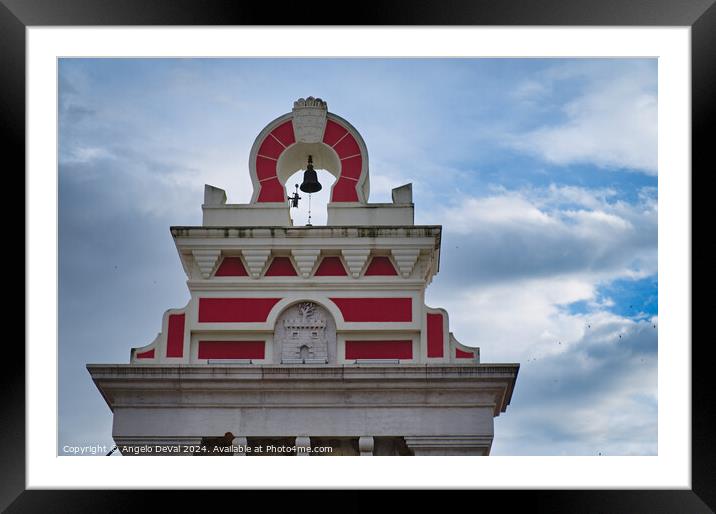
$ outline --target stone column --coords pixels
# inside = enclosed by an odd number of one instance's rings
[[[236,456],[245,456],[246,454],[245,449],[247,445],[247,437],[237,437],[239,436],[233,438],[232,445],[238,448],[238,451],[235,451],[234,454]]]
[[[360,456],[372,456],[374,449],[374,438],[371,436],[363,436],[359,438],[359,450]]]
[[[309,456],[308,449],[310,449],[310,437],[306,436],[298,436],[295,443],[296,447],[296,456]]]

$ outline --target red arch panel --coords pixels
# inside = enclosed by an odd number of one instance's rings
[[[276,159],[278,159],[279,155],[284,151],[285,147],[276,139],[269,134],[264,140],[260,147],[258,151],[258,155],[269,157]]]
[[[349,134],[342,139],[333,147],[334,149],[341,159],[355,155],[360,154],[360,149],[353,135]]]
[[[357,182],[348,178],[340,177],[333,186],[332,196],[331,201],[336,202],[358,202],[358,195],[356,190]]]
[[[257,156],[256,163],[256,172],[258,180],[260,181],[275,177],[277,173],[276,169],[277,167],[277,161],[275,160],[260,156]]]
[[[277,139],[286,147],[292,145],[295,141],[295,136],[294,134],[292,120],[289,120],[273,129],[270,133]]]
[[[329,119],[327,122],[326,127],[324,133],[323,142],[330,146],[334,145],[349,131],[334,121]]]
[[[358,180],[360,176],[362,169],[362,157],[359,155],[342,160],[341,161],[341,176]]]
[[[285,191],[284,188],[276,177],[260,182],[260,192],[257,201],[260,202],[282,202],[286,201]]]

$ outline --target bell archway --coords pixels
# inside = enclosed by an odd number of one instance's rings
[[[286,182],[295,172],[305,169],[310,155],[316,169],[326,170],[337,178],[330,190],[330,202],[367,204],[369,193],[368,164],[367,149],[362,137],[352,125],[341,117],[327,111],[327,104],[321,100],[310,97],[295,101],[293,111],[275,119],[262,130],[254,142],[249,159],[249,166],[253,187],[252,204],[286,202]]]

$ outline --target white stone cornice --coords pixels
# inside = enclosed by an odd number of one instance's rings
[[[397,249],[393,248],[391,252],[395,260],[401,274],[404,278],[408,278],[411,274],[414,266],[420,253],[420,249],[416,248],[401,248]]]
[[[317,259],[320,253],[320,249],[292,249],[291,253],[299,269],[301,276],[305,278],[309,277]]]
[[[209,278],[213,270],[221,251],[217,249],[192,249],[192,254],[202,274],[203,278]]]
[[[259,278],[260,274],[263,269],[270,254],[270,250],[266,249],[243,249],[242,253],[247,265],[249,273],[252,278]]]
[[[363,267],[370,253],[370,249],[343,249],[341,252],[347,264],[352,277],[354,278],[358,278]]]

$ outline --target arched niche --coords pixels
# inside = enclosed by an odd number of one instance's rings
[[[308,156],[312,155],[315,169],[324,169],[337,178],[331,189],[330,202],[366,204],[369,196],[368,155],[364,141],[356,129],[344,119],[327,111],[325,102],[310,97],[306,100],[301,99],[295,103],[293,111],[275,119],[262,130],[254,142],[249,156],[249,167],[254,190],[251,203],[273,203],[286,201],[286,181],[295,172],[306,168]]]
[[[277,318],[274,326],[273,351],[273,361],[277,364],[332,364],[336,363],[337,344],[335,320],[328,310],[320,304],[309,300],[295,302],[282,311]]]

